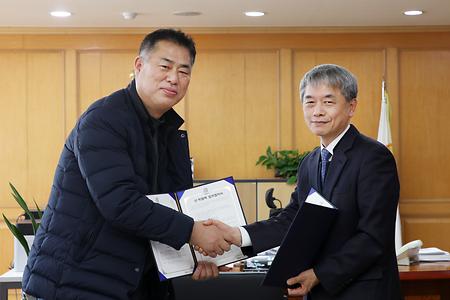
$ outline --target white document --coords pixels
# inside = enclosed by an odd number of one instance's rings
[[[448,252],[435,247],[432,247],[428,248],[421,248],[419,251],[419,255],[449,255],[450,253]]]
[[[421,262],[433,262],[446,261],[450,261],[450,255],[446,254],[436,255],[423,255],[419,254],[418,256],[418,260]]]
[[[181,276],[191,274],[195,266],[195,262],[192,255],[190,246],[186,243],[179,251],[165,244],[155,241],[150,241],[156,261],[157,261],[160,273],[167,279]],[[147,195],[147,197],[154,202],[160,204],[178,211],[176,201],[170,194],[160,194],[156,195]]]
[[[313,188],[311,188],[308,196],[305,201],[307,203],[308,203],[324,207],[333,208],[337,208],[328,201]]]
[[[230,183],[225,180],[222,180],[205,185],[202,185],[185,191],[182,195],[178,192],[180,205],[183,213],[190,216],[196,221],[211,219],[216,219],[232,227],[246,225],[246,222],[234,184]],[[232,245],[230,251],[224,253],[223,255],[213,258],[205,256],[195,251],[197,261],[211,261],[220,266],[246,258],[240,247]]]
[[[450,261],[450,253],[448,252],[435,247],[430,247],[432,248],[424,248],[419,250],[418,256],[418,260],[422,262],[431,262],[446,261]]]
[[[229,177],[222,180],[217,181],[172,194],[146,195],[150,200],[161,205],[168,207],[192,217],[196,221],[211,219],[217,219],[231,226],[240,226],[247,225],[234,183],[233,177]],[[220,266],[248,258],[242,253],[242,249],[233,245],[230,251],[226,252],[222,255],[214,258],[204,256],[194,250],[189,244],[185,244],[179,251],[167,245],[154,241],[150,241],[158,268],[161,280],[192,274],[198,261],[211,261]]]

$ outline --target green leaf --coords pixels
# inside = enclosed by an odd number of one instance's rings
[[[266,155],[260,156],[256,164],[264,166],[268,169],[275,169],[275,176],[284,178],[291,184],[296,183],[297,170],[299,165],[305,156],[311,152],[307,151],[301,153],[296,149],[290,150],[286,150],[272,151],[272,149],[269,145],[266,150]]]
[[[296,183],[297,179],[297,176],[292,176],[288,178],[287,183],[287,184],[291,185]]]
[[[28,257],[29,253],[29,247],[27,242],[24,236],[16,226],[10,223],[10,222],[6,217],[3,213],[3,218],[9,229],[12,233],[22,245]]]
[[[10,182],[9,184],[13,192],[12,195],[15,199],[16,201],[22,208],[28,216],[29,216],[32,223],[33,231],[35,235],[38,227],[38,225],[36,222],[34,217],[30,211],[26,203],[23,198],[14,186]]]
[[[273,159],[271,160],[267,160],[262,163],[262,165],[266,166],[267,169],[272,169],[274,166],[274,161]]]
[[[256,165],[258,165],[264,162],[267,158],[268,157],[263,155],[261,156],[260,156],[256,163]]]
[[[285,167],[286,171],[291,172],[295,172],[296,174],[298,166],[297,164],[295,165],[289,165]]]
[[[38,213],[39,219],[42,219],[43,214],[41,210],[35,200],[33,198],[33,201],[36,207]]]
[[[290,152],[289,150],[280,150],[279,153],[283,156],[288,156]]]

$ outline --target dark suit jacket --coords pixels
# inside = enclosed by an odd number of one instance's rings
[[[351,127],[335,147],[332,160],[329,165],[326,180],[321,194],[339,208],[339,214],[330,232],[329,237],[319,255],[316,263],[313,268],[320,282],[311,292],[308,299],[401,299],[400,292],[398,270],[396,261],[394,240],[396,211],[399,195],[399,184],[395,160],[391,153],[384,145],[361,134],[352,124]],[[252,251],[256,253],[269,248],[279,245],[296,213],[305,200],[311,187],[320,191],[318,171],[320,156],[320,148],[317,148],[306,157],[299,167],[297,188],[292,194],[290,203],[279,215],[266,221],[259,222],[246,226],[252,241]],[[305,228],[305,230],[314,230],[314,228]]]

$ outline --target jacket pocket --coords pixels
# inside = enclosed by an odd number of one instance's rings
[[[368,280],[377,280],[382,278],[383,273],[380,267],[377,266],[370,269],[370,270],[364,273],[356,279],[357,281]]]
[[[73,251],[72,256],[75,262],[81,262],[92,248],[95,242],[102,227],[102,223],[100,222],[95,223],[97,224],[92,224],[92,227],[88,229],[81,239],[79,244],[75,244],[73,248]]]

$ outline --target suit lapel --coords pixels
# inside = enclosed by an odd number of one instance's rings
[[[323,196],[328,200],[330,200],[330,196],[344,167],[347,160],[346,154],[342,153],[334,153],[333,156],[332,160],[328,168],[327,174],[326,178],[325,183],[322,189]]]
[[[318,169],[320,158],[320,147],[319,147],[314,150],[312,154],[310,163],[308,165],[308,173],[309,183],[316,191],[320,191],[319,178],[318,173]],[[309,191],[310,187],[308,187]]]
[[[333,152],[333,156],[327,171],[327,176],[325,182],[324,187],[322,187],[322,193],[324,197],[332,202],[331,195],[334,189],[347,161],[347,157],[346,152],[351,148],[356,137],[359,133],[355,127],[352,124],[349,129],[336,146]]]

